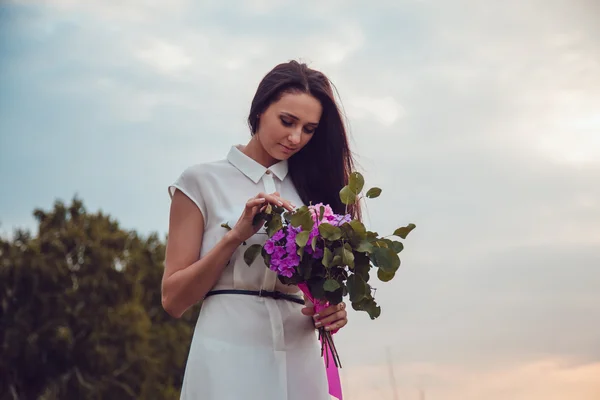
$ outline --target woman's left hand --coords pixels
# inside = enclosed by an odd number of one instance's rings
[[[330,306],[322,310],[319,314],[315,314],[314,306],[308,302],[308,306],[302,309],[302,314],[313,317],[315,323],[315,327],[318,328],[325,326],[325,330],[332,331],[339,329],[345,326],[348,322],[347,318],[346,305],[343,301],[339,304]]]

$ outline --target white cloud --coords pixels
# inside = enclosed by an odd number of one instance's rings
[[[404,115],[404,110],[400,104],[391,96],[379,97],[381,98],[362,96],[348,96],[347,104],[349,104],[348,113],[351,118],[362,119],[372,119],[385,126],[390,126],[393,124]]]
[[[181,46],[176,45],[163,40],[154,40],[147,45],[138,49],[135,53],[136,56],[162,73],[173,74],[189,69],[193,64],[192,59]]]

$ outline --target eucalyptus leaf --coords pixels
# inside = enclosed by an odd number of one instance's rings
[[[342,302],[344,294],[344,291],[341,287],[336,290],[331,292],[327,291],[325,292],[325,296],[326,300],[331,304],[329,305],[336,305]]]
[[[352,172],[349,177],[349,181],[348,185],[351,191],[356,195],[357,195],[363,190],[364,184],[365,183],[364,178],[361,174],[357,172]]]
[[[297,227],[301,226],[303,231],[309,231],[313,229],[314,223],[310,210],[307,206],[303,206],[297,210],[290,218],[292,226]]]
[[[343,248],[341,253],[343,265],[346,265],[351,268],[354,268],[354,255],[352,251],[352,249],[347,243]]]
[[[393,235],[405,239],[412,230],[416,228],[416,224],[411,223],[406,226],[407,227],[402,227],[395,230]]]
[[[368,198],[375,198],[379,197],[383,190],[377,187],[373,187],[367,191],[366,196]]]
[[[362,277],[356,274],[353,274],[348,277],[347,281],[347,285],[350,299],[351,302],[359,302],[368,295],[367,287],[367,283],[362,279]]]
[[[338,240],[342,237],[342,233],[341,229],[332,225],[328,223],[321,223],[318,228],[320,235],[325,239],[330,241],[334,241]]]
[[[266,228],[269,239],[270,238],[283,228],[283,225],[281,215],[277,214],[274,214],[270,220],[266,223],[267,228]]]
[[[395,274],[395,272],[386,272],[380,268],[379,268],[377,272],[377,278],[383,282],[387,282],[390,281],[394,278]]]
[[[356,251],[364,253],[372,253],[374,248],[374,246],[369,242],[365,240],[364,240],[360,242],[356,248]]]
[[[328,292],[333,292],[340,288],[341,287],[340,285],[336,280],[332,279],[328,279],[324,282],[323,289]]]
[[[331,265],[333,258],[333,254],[329,248],[327,247],[325,247],[324,251],[324,255],[322,260],[322,264],[326,267],[328,267]]]
[[[318,236],[314,236],[312,240],[311,245],[312,250],[315,251],[316,249],[316,248],[318,241]]]
[[[350,186],[346,186],[341,189],[339,194],[341,200],[343,204],[348,205],[355,204],[357,199],[357,195],[348,187]]]
[[[374,265],[378,267],[384,271],[389,273],[397,271],[400,265],[400,260],[398,256],[392,249],[388,248],[379,247],[375,247],[373,251],[370,255],[370,258]]]
[[[298,233],[295,240],[297,245],[301,248],[304,248],[307,244],[309,238],[310,232],[308,231],[303,231],[299,233]]]
[[[333,258],[332,262],[330,263],[330,267],[342,266],[343,264],[342,256],[340,255],[335,255]]]
[[[257,256],[261,253],[262,247],[262,246],[258,244],[254,244],[254,245],[249,246],[244,253],[244,260],[248,266],[252,265],[252,263],[256,260]]]
[[[371,268],[370,260],[367,256],[362,253],[355,253],[355,259],[353,272],[356,274],[361,276],[365,282],[368,282],[370,277],[369,272]]]

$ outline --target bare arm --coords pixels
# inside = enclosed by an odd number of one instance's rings
[[[198,257],[202,245],[204,220],[201,212],[191,200],[180,191],[176,190],[171,203],[169,226],[169,233],[166,250],[165,267],[162,283],[162,306],[172,316],[178,318],[189,308],[201,300],[216,282],[236,249],[242,242],[229,231],[219,243],[198,261]]]
[[[162,281],[162,304],[165,311],[175,318],[179,318],[189,308],[200,301],[216,283],[234,252],[244,241],[257,232],[260,226],[253,226],[252,221],[261,206],[267,201],[274,203],[280,203],[279,194],[268,195],[261,193],[254,198],[248,201],[240,219],[232,230],[228,231],[220,241],[208,252],[198,260],[203,238],[204,217],[196,205],[184,194],[177,189],[172,200],[170,213],[169,230],[165,260],[165,268]],[[291,209],[290,203],[282,203],[286,208]]]

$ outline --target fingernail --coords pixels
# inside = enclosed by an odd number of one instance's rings
[[[321,317],[320,316],[319,314],[315,314],[313,317],[315,320]]]
[[[330,326],[326,326],[325,329],[326,331],[330,331],[331,329],[331,327]]]
[[[260,202],[264,202],[267,200],[264,198],[259,199]]]
[[[278,201],[278,205],[282,206],[283,204],[283,202],[282,201]]]
[[[315,325],[315,327],[320,327],[322,324],[322,322],[316,322]]]

